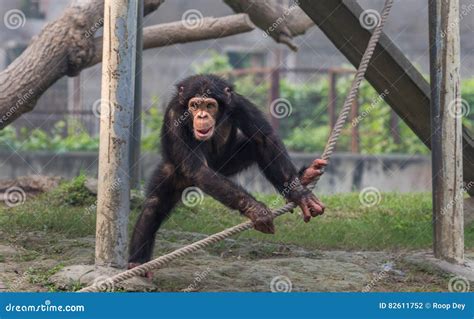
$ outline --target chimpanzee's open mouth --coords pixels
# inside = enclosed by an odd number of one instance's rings
[[[198,139],[203,139],[207,138],[211,136],[213,132],[213,128],[211,125],[211,127],[204,129],[195,129],[195,134]]]

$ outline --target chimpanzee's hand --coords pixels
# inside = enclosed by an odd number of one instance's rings
[[[255,229],[264,233],[270,234],[274,234],[275,232],[273,221],[273,216],[271,210],[263,204],[259,202],[248,207],[244,213],[244,215],[251,219],[254,225]]]
[[[318,176],[322,175],[324,167],[327,165],[327,161],[322,159],[315,159],[312,164],[305,170],[300,178],[301,184],[304,186],[306,186]]]
[[[308,190],[295,202],[301,209],[303,213],[304,221],[309,223],[311,217],[315,217],[324,213],[325,205],[309,190]]]

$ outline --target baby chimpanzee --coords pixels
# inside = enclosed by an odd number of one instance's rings
[[[266,177],[281,194],[289,201],[295,202],[302,210],[305,222],[324,212],[324,206],[316,196],[305,187],[311,179],[319,175],[326,162],[322,160],[317,160],[299,176],[285,148],[262,113],[249,100],[235,92],[230,84],[215,75],[196,75],[185,79],[177,85],[177,91],[166,109],[162,131],[162,162],[158,165],[149,182],[147,196],[143,210],[135,226],[130,245],[129,267],[131,268],[150,260],[157,230],[179,200],[184,189],[191,186],[197,187],[228,207],[239,211],[253,221],[255,229],[265,233],[274,233],[273,220],[270,209],[228,178],[256,163]]]

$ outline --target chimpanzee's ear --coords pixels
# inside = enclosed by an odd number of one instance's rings
[[[184,95],[184,86],[180,86],[178,90],[178,99],[179,103],[183,105],[185,104]]]
[[[226,104],[229,105],[230,105],[230,104],[232,100],[232,89],[230,87],[226,87],[224,90],[224,91],[226,95]]]

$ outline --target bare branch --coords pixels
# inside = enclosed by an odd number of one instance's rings
[[[296,3],[289,7],[284,7],[274,1],[268,0],[223,0],[228,5],[237,13],[247,13],[253,23],[274,39],[276,42],[285,44],[291,49],[296,51],[297,47],[292,40],[295,36],[304,34],[310,27],[314,26],[314,22],[308,17]]]
[[[200,20],[197,26],[192,28],[186,25],[181,21],[156,25],[144,28],[143,43],[143,48],[146,49],[161,47],[171,45],[178,43],[184,43],[212,39],[221,38],[251,31],[256,28],[248,18],[246,14],[237,14],[229,16],[217,18],[209,17]],[[102,62],[102,37],[97,37],[95,40],[96,53],[89,66]]]
[[[0,130],[24,113],[31,111],[34,107],[39,97],[52,85],[59,79],[65,75],[74,76],[89,65],[95,56],[96,52],[94,38],[95,32],[102,27],[104,6],[103,0],[74,0],[58,19],[47,24],[37,36],[33,37],[30,44],[24,52],[4,70],[0,74],[0,128]],[[145,12],[149,13],[157,9],[164,0],[144,0],[144,6]]]
[[[102,38],[94,38],[95,32],[103,26],[103,0],[75,0],[57,20],[47,24],[38,36],[34,37],[26,50],[0,74],[0,130],[24,113],[31,111],[39,98],[51,85],[64,76],[74,76],[84,69],[100,62],[102,58]],[[234,5],[236,11],[248,12],[251,18],[245,13],[219,18],[205,18],[199,21],[198,25],[189,26],[181,21],[148,27],[144,29],[144,49],[160,47],[180,43],[220,38],[251,31],[256,28],[250,19],[277,41],[296,49],[291,37],[304,33],[312,24],[297,6],[286,9],[272,2],[248,0],[224,0],[229,4]],[[150,13],[157,9],[164,0],[145,0],[145,13]],[[268,25],[268,30],[264,29]]]

